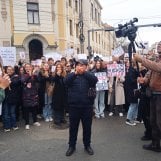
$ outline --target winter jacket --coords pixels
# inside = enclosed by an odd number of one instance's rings
[[[34,76],[28,76],[30,75],[26,74],[24,76],[23,75],[21,80],[23,83],[22,98],[23,107],[34,107],[38,106],[39,102],[38,92],[36,84],[37,80],[37,77],[33,75]],[[31,83],[31,88],[28,88],[28,83]]]
[[[88,96],[88,92],[89,88],[94,87],[95,87],[96,84],[98,80],[96,76],[95,77],[92,73],[86,72],[84,74],[78,75],[74,73],[69,74],[66,78],[65,81],[66,84],[68,89],[68,103],[69,107],[81,108],[92,107],[94,103],[94,99],[92,99]]]
[[[16,105],[20,103],[21,99],[21,86],[22,88],[21,84],[21,80],[19,76],[15,74],[14,73],[11,77],[10,75],[11,83],[9,87],[5,89],[5,102],[7,102],[7,103]]]

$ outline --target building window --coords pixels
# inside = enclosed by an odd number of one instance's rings
[[[29,3],[28,1],[27,5],[27,9],[28,23],[31,24],[39,24],[40,23],[39,18],[39,8],[38,3]]]
[[[101,37],[99,33],[99,45],[101,41]]]
[[[78,12],[78,0],[75,0],[75,11]]]
[[[95,21],[97,24],[97,9],[95,9]]]
[[[94,42],[94,32],[92,32],[92,39]]]
[[[73,36],[73,27],[72,20],[69,20],[69,23],[70,35]]]
[[[81,0],[79,2],[79,8],[80,12],[83,12],[83,1]]]
[[[77,54],[79,54],[79,48],[77,48]]]
[[[93,10],[93,4],[91,2],[91,13],[92,21],[94,19]]]
[[[72,7],[72,0],[69,0],[69,6]]]
[[[100,18],[100,13],[98,13],[98,25],[102,24],[101,23]]]
[[[80,25],[76,24],[76,36],[78,39],[79,35],[79,26]]]
[[[97,31],[96,33],[96,44],[97,42]]]

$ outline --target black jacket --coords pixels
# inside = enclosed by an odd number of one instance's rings
[[[5,89],[5,100],[7,103],[16,105],[20,103],[21,101],[21,92],[22,88],[21,84],[21,80],[19,76],[15,74],[14,73],[11,77],[10,75],[11,83],[9,87]]]
[[[139,76],[139,72],[135,69],[132,67],[130,67],[128,73],[126,75],[124,85],[126,96],[126,100],[127,98],[128,103],[138,103],[138,99],[134,94],[134,90],[138,88],[137,81],[137,77]]]
[[[96,84],[98,80],[94,75],[88,72],[85,72],[85,73],[81,75],[77,75],[74,73],[69,74],[66,78],[65,81],[65,83],[68,89],[68,103],[69,107],[81,108],[92,107],[94,103],[94,99],[89,98],[88,93],[89,88],[94,87],[95,87]]]
[[[64,77],[56,75],[53,77],[52,76],[52,81],[54,84],[54,88],[52,100],[53,109],[56,110],[64,110],[67,102],[66,101],[66,90],[64,82]]]

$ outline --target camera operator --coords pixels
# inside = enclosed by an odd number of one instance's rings
[[[157,152],[161,152],[160,142],[161,126],[161,42],[159,42],[157,47],[157,51],[159,55],[159,58],[157,62],[149,60],[145,58],[142,58],[140,55],[136,54],[134,55],[134,59],[138,62],[143,63],[141,64],[150,70],[151,70],[151,73],[143,78],[139,78],[146,84],[148,84],[151,89],[152,93],[152,95],[150,98],[150,121],[152,128],[152,143],[148,145],[143,145],[143,149]]]

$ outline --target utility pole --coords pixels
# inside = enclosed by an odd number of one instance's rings
[[[82,1],[84,0],[79,0],[79,23],[78,24],[80,31],[79,39],[80,43],[80,49],[81,53],[84,53],[84,43],[85,39],[84,35],[83,31],[84,33],[83,28],[84,24],[83,19],[83,6],[81,5],[83,5]]]

